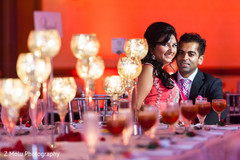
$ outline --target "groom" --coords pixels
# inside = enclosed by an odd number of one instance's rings
[[[179,47],[176,58],[178,69],[176,73],[172,75],[182,89],[184,94],[186,95],[187,99],[193,100],[195,103],[195,98],[199,95],[206,98],[210,102],[214,99],[223,99],[223,85],[221,79],[215,78],[212,76],[199,70],[197,66],[202,64],[204,59],[204,55],[206,44],[206,40],[202,39],[200,35],[195,33],[186,33],[180,37]],[[205,120],[205,124],[216,124],[218,121],[218,117],[216,112],[212,109],[210,113],[206,116]],[[221,119],[226,119],[226,110],[221,115]]]

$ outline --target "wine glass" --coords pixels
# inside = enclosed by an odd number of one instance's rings
[[[118,114],[113,114],[113,116],[112,117],[108,116],[106,119],[107,128],[113,137],[112,145],[114,149],[114,152],[119,149],[120,149],[121,145],[119,143],[120,138],[122,133],[123,133],[125,127],[127,127],[127,114],[121,113],[116,113]]]
[[[206,115],[211,111],[211,103],[207,101],[207,98],[196,98],[195,100],[195,104],[198,105],[198,115],[197,115],[201,125],[204,130],[204,123]]]
[[[118,110],[119,100],[118,101],[119,97],[120,96],[124,93],[125,89],[124,87],[124,83],[123,79],[119,76],[118,75],[115,75],[111,76],[107,76],[104,80],[104,90],[107,95],[111,96],[111,106],[113,110],[113,114],[116,114]]]
[[[16,69],[17,67],[17,74],[20,79],[26,84],[30,87],[30,104],[32,125],[32,130],[34,134],[37,132],[37,114],[36,107],[37,101],[40,95],[40,91],[41,83],[47,80],[51,72],[51,65],[50,58],[47,57],[43,58],[39,58],[30,53],[23,54],[23,53],[18,56]]]
[[[190,126],[193,119],[194,120],[196,118],[198,111],[198,105],[193,105],[192,100],[184,100],[180,102],[181,113],[185,120],[184,124],[185,123],[186,130],[190,131],[188,130],[190,130]]]
[[[226,108],[226,100],[224,99],[213,99],[212,102],[212,107],[214,111],[218,114],[218,119],[219,123],[221,120],[220,116],[223,110],[224,111]]]
[[[29,50],[36,56],[39,57],[51,57],[51,58],[57,55],[60,49],[61,45],[61,38],[57,30],[52,29],[50,30],[34,30],[30,31],[28,38],[28,42],[27,40]]]
[[[64,131],[64,123],[65,115],[67,111],[67,103],[73,99],[75,97],[77,88],[76,83],[73,77],[59,77],[57,78],[53,78],[52,82],[50,82],[49,88],[48,90],[49,94],[51,97],[52,101],[56,103],[57,105],[57,109],[60,116],[61,126],[61,131]]]
[[[42,125],[42,121],[47,111],[47,104],[44,99],[38,99],[36,108],[37,112],[36,120],[36,124],[38,127],[39,129],[40,125]],[[32,119],[31,114],[32,116],[32,111],[29,107],[29,114],[31,119]]]
[[[100,131],[98,123],[99,123],[99,119],[95,112],[89,112],[85,114],[84,115],[84,131],[85,141],[88,146],[88,148],[90,156],[91,156],[95,153],[97,142],[98,144],[99,139]]]
[[[2,106],[1,117],[4,125],[8,132],[10,136],[13,136],[16,123],[16,122],[18,119],[19,113],[19,109],[28,101],[29,97],[29,87],[22,83],[23,82],[19,79],[12,78],[9,78],[5,79],[1,79],[0,82],[0,102]]]
[[[162,120],[164,123],[169,125],[170,132],[173,133],[174,133],[174,127],[173,129],[174,124],[178,121],[180,112],[179,108],[179,104],[178,103],[170,102],[172,103],[168,103],[166,108],[162,111]]]
[[[126,115],[126,125],[123,130],[122,132],[122,136],[123,144],[124,146],[128,146],[129,145],[130,137],[132,136],[134,128],[133,125],[133,120],[132,115],[133,115],[131,111],[132,110],[127,109],[127,110],[125,109],[123,109],[118,112],[122,113]]]
[[[157,128],[158,120],[158,116],[159,112],[157,108],[153,106],[149,105],[142,105],[143,111],[138,112],[138,117],[137,115],[139,125],[140,125],[142,130],[146,136],[150,138],[154,138],[155,137],[155,133]]]

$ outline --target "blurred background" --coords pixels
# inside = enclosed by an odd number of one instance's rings
[[[203,0],[199,1],[185,0],[94,0],[0,0],[0,7],[0,77],[17,77],[16,70],[16,61],[19,53],[28,52],[27,44],[27,40],[29,32],[34,29],[33,20],[33,11],[40,11],[59,12],[61,15],[63,33],[61,50],[57,56],[53,58],[54,76],[75,76],[80,90],[83,85],[83,81],[76,74],[75,67],[77,59],[74,57],[70,47],[70,42],[73,34],[86,33],[96,33],[98,39],[100,43],[100,49],[98,55],[104,59],[106,69],[103,76],[99,79],[95,81],[96,85],[95,90],[97,94],[104,94],[103,85],[103,81],[106,76],[117,74],[117,65],[119,54],[112,53],[111,44],[112,38],[142,38],[147,27],[152,23],[158,21],[163,21],[169,23],[175,27],[179,38],[184,32],[196,32],[206,39],[207,44],[204,63],[199,67],[202,71],[206,72],[222,79],[224,86],[224,91],[229,91],[233,92],[237,91],[237,84],[240,79],[240,68],[239,49],[240,43],[239,39],[240,35],[239,29],[240,25],[240,1],[236,0],[226,1],[228,0]]]

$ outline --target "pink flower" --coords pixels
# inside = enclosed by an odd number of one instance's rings
[[[200,95],[198,95],[197,98],[201,99],[204,98]]]

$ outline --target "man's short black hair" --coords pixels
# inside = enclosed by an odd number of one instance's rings
[[[198,49],[199,55],[199,56],[204,55],[205,50],[206,46],[206,40],[202,38],[201,37],[199,34],[195,33],[186,33],[184,34],[180,37],[179,44],[182,42],[197,42],[199,45]]]

